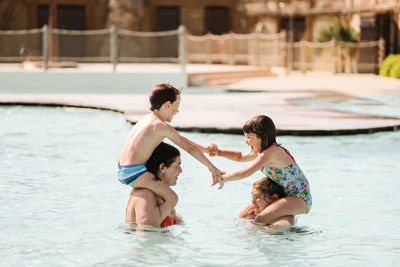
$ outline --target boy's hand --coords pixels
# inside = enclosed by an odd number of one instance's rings
[[[212,143],[213,144],[211,144],[207,147],[207,151],[209,155],[209,156],[214,157],[214,156],[218,156],[219,152],[218,146],[217,145]]]

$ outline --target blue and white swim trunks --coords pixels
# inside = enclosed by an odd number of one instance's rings
[[[119,167],[118,173],[119,181],[122,183],[133,187],[133,184],[136,179],[137,178],[145,172],[148,170],[144,164],[120,165],[118,162],[118,169]]]

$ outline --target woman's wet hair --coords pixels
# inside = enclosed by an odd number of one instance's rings
[[[250,119],[244,124],[243,128],[243,132],[246,133],[253,133],[257,135],[261,140],[261,151],[265,150],[266,149],[276,142],[276,128],[272,120],[272,119],[267,116],[263,115],[259,115]]]
[[[285,195],[283,187],[278,184],[271,179],[267,177],[265,177],[253,183],[253,187],[263,195],[264,199],[271,198],[274,194],[278,194],[278,198],[282,198],[286,196]]]
[[[148,160],[147,159],[146,165],[147,171],[151,172],[152,173],[156,176],[155,180],[160,180],[157,176],[161,164],[163,164],[167,167],[170,167],[175,161],[178,156],[180,156],[180,151],[176,148],[173,146],[163,142],[157,146]]]
[[[180,95],[180,90],[176,89],[176,88],[169,84],[158,84],[153,88],[149,98],[151,106],[150,109],[151,111],[158,110],[160,109],[162,105],[168,101],[172,103],[176,101],[178,95]]]

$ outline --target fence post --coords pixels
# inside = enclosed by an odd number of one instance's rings
[[[300,52],[301,68],[303,76],[305,73],[306,75],[306,66],[305,68],[306,61],[305,63],[306,57],[306,46],[307,42],[305,40],[301,40],[300,45]]]
[[[385,54],[385,40],[381,37],[378,42],[378,72],[379,70],[379,69],[383,61]]]
[[[230,40],[229,52],[230,56],[229,59],[228,64],[233,65],[235,64],[235,57],[234,59],[235,53],[234,55],[235,47],[235,42],[233,34],[231,33],[232,32],[228,33],[228,39],[226,40]]]
[[[118,36],[117,29],[114,24],[111,28],[110,48],[110,59],[113,66],[113,72],[116,72],[117,63],[118,59],[118,45],[117,40],[118,42]]]
[[[43,28],[42,48],[42,58],[44,66],[44,71],[47,72],[48,68],[49,49],[49,29],[48,25],[44,25]]]
[[[289,75],[293,69],[293,56],[294,50],[293,52],[294,46],[293,47],[294,39],[294,22],[293,13],[292,11],[289,15],[289,21],[288,42],[288,50],[287,65],[287,69],[286,74]]]
[[[205,48],[206,46],[206,52],[207,56],[206,61],[207,64],[211,64],[212,61],[211,56],[211,36],[208,32],[206,35],[206,43]]]
[[[259,32],[256,32],[255,35],[255,63],[258,66],[260,66],[260,56],[259,41],[260,43],[259,37],[260,39],[259,34]]]
[[[180,25],[178,28],[178,30],[179,38],[178,36],[179,42],[179,61],[181,65],[182,69],[182,74],[184,75],[185,79],[184,84],[185,82],[184,87],[187,87],[188,83],[187,84],[186,65],[186,51],[185,32],[185,27],[184,25]]]
[[[340,73],[340,65],[341,67],[340,58],[340,51],[339,44],[336,38],[334,40],[333,38],[334,46],[334,73]]]

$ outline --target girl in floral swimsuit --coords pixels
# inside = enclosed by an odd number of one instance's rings
[[[253,160],[251,164],[239,170],[223,175],[224,182],[243,179],[260,170],[267,176],[283,187],[286,197],[280,199],[276,201],[256,216],[254,221],[260,223],[269,224],[284,216],[291,215],[305,214],[309,212],[312,204],[312,200],[308,181],[298,165],[290,153],[284,148],[276,143],[276,129],[272,120],[268,117],[264,115],[259,115],[247,121],[243,127],[244,134],[246,138],[246,142],[251,148],[250,153],[244,153],[236,151],[224,150],[218,149],[217,145],[212,144],[209,149],[209,156],[221,156],[231,160],[242,162]]]

